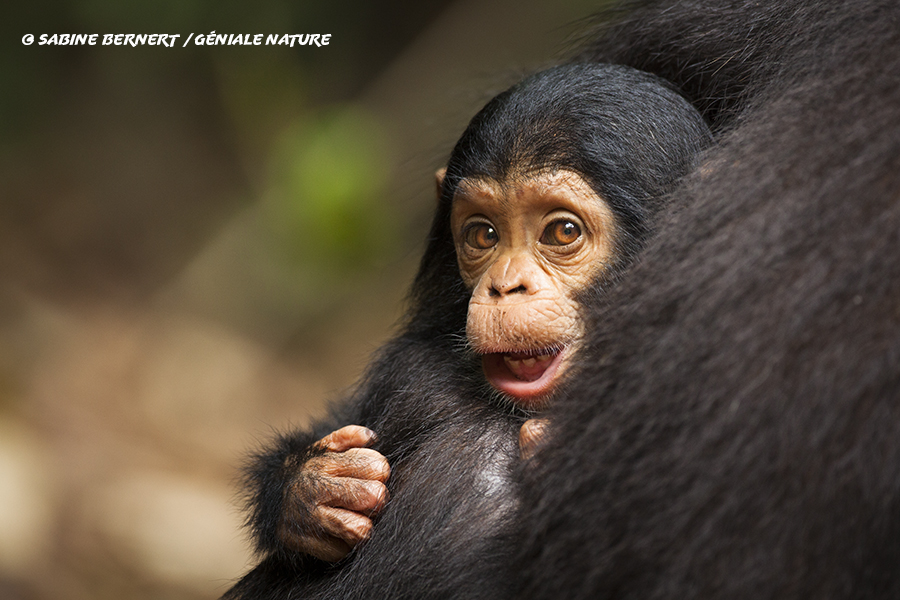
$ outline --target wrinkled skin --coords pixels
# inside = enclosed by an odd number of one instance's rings
[[[555,386],[584,331],[576,296],[613,260],[616,225],[611,209],[579,175],[566,169],[514,177],[512,181],[464,180],[454,196],[451,223],[461,276],[472,293],[469,305],[466,334],[471,347],[483,357],[484,372],[489,382],[514,402],[527,408],[541,407]]]
[[[520,429],[519,440],[520,455],[523,460],[528,460],[536,453],[547,434],[549,420],[544,418],[534,418],[526,421]]]
[[[322,438],[315,445],[325,453],[309,459],[289,490],[281,533],[287,547],[329,561],[341,560],[358,543],[368,538],[372,528],[372,517],[382,509],[388,498],[386,484],[391,468],[383,455],[367,447],[376,440],[375,432],[361,426],[351,425],[337,430]],[[317,535],[291,528],[290,524],[297,522],[307,510],[312,513],[308,516],[319,525]],[[311,510],[299,501],[310,497],[310,492],[314,493]]]

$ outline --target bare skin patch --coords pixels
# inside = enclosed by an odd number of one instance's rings
[[[576,295],[610,265],[615,251],[616,221],[610,208],[579,174],[565,170],[513,177],[503,182],[481,179],[467,179],[460,182],[453,200],[451,223],[461,276],[472,292],[467,319],[467,337],[471,346],[483,357],[484,374],[490,383],[514,402],[532,408],[542,403],[552,392],[564,371],[573,345],[584,335]]]

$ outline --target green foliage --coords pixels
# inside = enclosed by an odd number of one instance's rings
[[[384,129],[372,115],[355,106],[342,106],[307,118],[289,128],[276,147],[270,190],[266,198],[274,229],[294,260],[318,265],[324,272],[339,276],[371,265],[373,259],[384,254],[393,236],[394,218],[389,214],[391,203],[385,199],[391,163],[389,143]]]

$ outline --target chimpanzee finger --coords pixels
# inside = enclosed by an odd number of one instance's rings
[[[336,477],[350,477],[358,479],[373,480],[386,482],[390,474],[390,465],[383,455],[374,450],[366,448],[352,448],[344,452],[332,453],[310,459],[307,468],[312,468],[322,475]]]
[[[313,516],[327,533],[345,542],[351,547],[368,538],[372,528],[372,520],[358,513],[340,508],[328,506],[318,506]]]
[[[342,452],[352,448],[360,448],[370,446],[377,438],[375,432],[365,427],[354,425],[348,425],[329,434],[314,444],[318,447],[323,448],[331,452]]]
[[[323,489],[319,497],[319,505],[338,508],[357,512],[367,515],[373,515],[380,511],[388,500],[388,492],[386,486],[378,481],[339,477],[327,478],[327,484]]]
[[[546,434],[549,422],[548,419],[542,418],[528,419],[520,428],[519,437],[520,454],[523,460],[529,459],[535,453]]]

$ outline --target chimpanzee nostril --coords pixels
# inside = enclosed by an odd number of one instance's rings
[[[489,288],[488,292],[490,297],[499,297],[503,295],[508,295],[520,293],[527,293],[527,289],[524,285],[520,284],[518,286],[508,290],[504,292],[504,291],[497,289],[497,287],[493,285]]]

